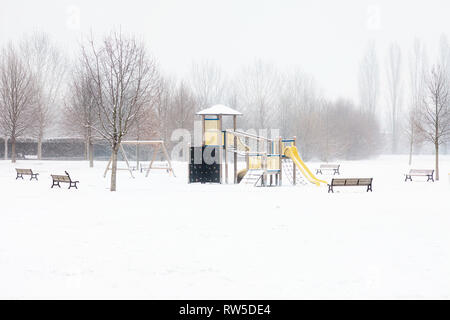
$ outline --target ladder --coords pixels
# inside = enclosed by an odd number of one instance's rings
[[[248,170],[247,174],[244,176],[240,183],[242,185],[249,185],[256,186],[257,184],[261,179],[264,173],[264,170],[260,169],[251,169],[253,170]]]
[[[288,179],[291,184],[293,184],[293,167],[294,165],[292,160],[290,159],[282,159],[282,166],[283,172]],[[299,169],[295,166],[296,174],[296,185],[308,185],[303,176],[303,175]]]

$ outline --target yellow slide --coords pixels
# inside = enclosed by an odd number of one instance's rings
[[[303,175],[308,181],[318,186],[322,183],[327,184],[327,182],[322,180],[317,179],[314,175],[309,169],[306,165],[301,159],[295,146],[289,146],[291,147],[286,147],[284,150],[284,155],[291,159]]]

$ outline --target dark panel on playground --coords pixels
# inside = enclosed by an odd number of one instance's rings
[[[219,154],[219,147],[213,147],[212,151],[210,147],[191,147],[190,151],[189,176],[189,183],[196,183],[198,182],[203,183],[220,183],[220,164],[217,163],[209,164],[205,162],[203,155],[205,151],[205,148],[209,148],[206,152],[210,153],[213,158]]]

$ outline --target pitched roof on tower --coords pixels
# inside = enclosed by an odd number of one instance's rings
[[[219,104],[203,110],[196,113],[198,115],[241,115],[243,114],[235,110],[224,105]]]

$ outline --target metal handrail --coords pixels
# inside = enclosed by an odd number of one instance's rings
[[[275,140],[271,139],[244,132],[235,130],[228,129],[224,131],[228,132],[226,133],[234,134],[237,136],[241,136],[251,138],[258,140],[262,140],[271,142]]]

